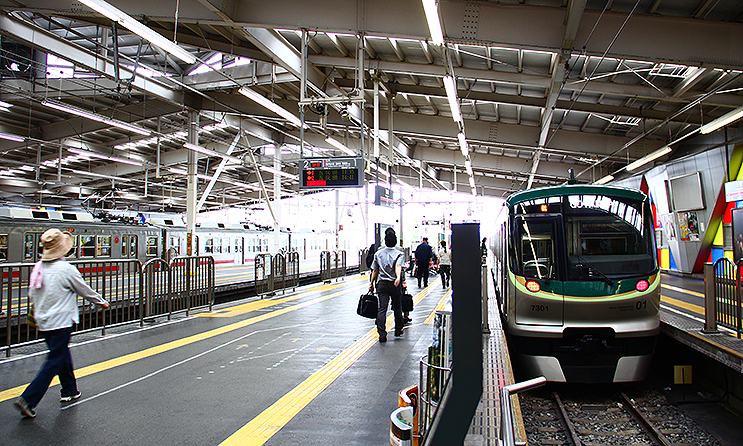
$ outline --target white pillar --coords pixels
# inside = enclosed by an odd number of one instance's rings
[[[187,191],[187,230],[190,235],[190,243],[187,249],[188,255],[197,255],[195,227],[196,203],[196,198],[197,180],[196,175],[197,161],[196,152],[188,149]],[[198,112],[194,110],[189,110],[188,142],[198,146],[198,138],[199,116]]]

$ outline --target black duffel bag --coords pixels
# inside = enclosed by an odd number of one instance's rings
[[[401,299],[402,312],[409,312],[413,311],[414,305],[414,303],[412,295],[408,293],[403,293]]]
[[[360,297],[357,309],[357,314],[363,317],[372,319],[376,319],[378,311],[378,299],[372,292],[368,292]]]

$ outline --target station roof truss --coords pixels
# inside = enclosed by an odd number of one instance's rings
[[[580,183],[592,183],[669,144],[689,145],[655,160],[662,163],[689,153],[701,126],[743,105],[743,4],[737,0],[618,0],[614,1],[574,0],[438,1],[446,44],[433,45],[420,0],[382,0],[371,2],[265,1],[260,0],[153,2],[112,0],[108,2],[187,51],[196,61],[188,64],[83,4],[30,0],[0,3],[0,201],[65,206],[96,202],[119,208],[182,211],[186,208],[189,128],[198,134],[198,146],[207,150],[197,154],[198,194],[208,191],[202,209],[249,205],[263,198],[261,180],[273,198],[273,176],[280,173],[283,198],[312,192],[299,188],[300,158],[350,155],[327,142],[328,136],[373,162],[366,175],[371,180],[470,192],[465,163],[470,160],[477,195],[502,196],[531,187],[565,184],[571,167]],[[304,105],[305,130],[238,92],[247,87],[298,117],[300,113],[303,31],[307,35],[306,93],[317,101]],[[462,156],[443,78],[453,74],[469,147],[468,159]],[[380,87],[379,112],[382,174],[377,177],[372,151],[375,79]],[[363,85],[358,76],[359,55],[363,56]],[[392,150],[387,132],[392,122]]]

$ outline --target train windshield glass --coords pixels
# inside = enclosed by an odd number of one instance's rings
[[[652,273],[656,267],[653,254],[651,214],[648,205],[638,200],[600,195],[568,195],[563,202],[565,230],[565,239],[569,265],[568,272],[569,280],[583,280],[587,279],[604,280],[609,276],[643,275]]]

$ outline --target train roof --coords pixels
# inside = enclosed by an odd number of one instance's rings
[[[94,217],[90,213],[84,212],[65,211],[41,209],[17,208],[0,208],[0,217],[14,219],[18,219],[42,221],[71,221],[90,222],[95,221]]]
[[[537,188],[519,192],[513,194],[506,199],[506,204],[510,206],[524,201],[547,197],[581,194],[586,195],[607,195],[640,200],[644,200],[648,197],[639,190],[615,186],[595,185],[563,185],[549,187]]]

